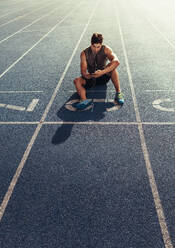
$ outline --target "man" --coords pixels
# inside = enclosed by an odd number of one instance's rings
[[[121,105],[125,102],[121,92],[120,87],[120,83],[118,73],[116,69],[119,65],[119,61],[117,57],[109,47],[103,44],[103,38],[102,34],[94,33],[91,38],[91,45],[83,51],[81,53],[81,72],[82,76],[75,79],[74,82],[77,92],[80,97],[80,103],[76,104],[76,108],[82,110],[91,104],[92,104],[92,100],[88,100],[86,97],[86,88],[92,87],[94,85],[105,84],[111,79],[116,90],[115,99],[116,102]],[[110,63],[106,64],[109,59]]]

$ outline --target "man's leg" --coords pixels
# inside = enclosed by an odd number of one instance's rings
[[[83,110],[87,108],[88,106],[92,104],[92,100],[88,100],[86,97],[86,91],[84,87],[86,83],[86,80],[81,77],[77,78],[74,81],[75,86],[78,94],[80,97],[80,103],[77,103],[76,106],[77,110]]]
[[[111,78],[112,81],[116,90],[116,92],[120,92],[121,91],[120,86],[119,76],[117,71],[115,68],[114,70],[110,72]]]
[[[113,83],[116,90],[115,101],[119,103],[117,104],[123,105],[124,101],[124,100],[123,96],[121,92],[120,85],[119,77],[118,73],[116,69],[112,70],[110,73],[111,79]]]
[[[82,101],[87,99],[86,96],[86,91],[84,87],[84,86],[86,83],[85,79],[84,79],[81,77],[77,78],[74,80],[74,82],[78,95],[80,96],[80,100]]]

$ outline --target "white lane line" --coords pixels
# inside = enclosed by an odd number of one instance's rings
[[[27,16],[41,9],[48,7],[50,5],[53,5],[53,3],[51,4],[50,3],[46,5],[38,8],[29,12],[28,13],[17,17],[5,23],[1,24],[0,23],[0,27],[2,27],[8,24],[18,20]]]
[[[0,15],[0,19],[8,15],[12,14],[16,12],[19,12],[25,9],[27,9],[31,7],[34,7],[36,4],[33,6],[34,5],[30,6],[20,9],[9,12],[8,12],[5,14],[1,16]]]
[[[43,91],[0,91],[0,94],[19,94],[17,93],[21,94],[28,93],[26,94],[31,93],[43,93]]]
[[[43,125],[64,125],[62,124],[67,125],[138,125],[138,123],[136,122],[94,122],[96,121],[92,122],[94,121],[81,122],[77,122],[65,121],[51,122],[47,121],[49,122],[43,122]],[[1,125],[1,121],[0,123]]]
[[[41,123],[38,124],[32,137],[30,141],[18,167],[9,186],[8,190],[5,195],[1,205],[0,208],[0,220],[1,220],[3,216],[7,205],[13,192],[13,191],[24,166],[25,163],[29,155],[35,141],[38,135],[43,124],[42,124],[47,116],[47,114],[58,92],[62,82],[71,63],[74,56],[83,37],[84,33],[85,33],[92,18],[97,7],[97,6],[101,0],[99,0],[96,4],[94,8],[84,29],[71,56],[65,69],[50,100],[50,101],[47,106],[40,121]],[[81,1],[81,3],[79,6],[83,3]]]
[[[39,99],[33,99],[32,102],[31,102],[26,110],[28,112],[32,112],[36,106],[39,101]]]
[[[167,40],[167,42],[175,51],[175,45],[168,39],[166,35],[161,32],[151,20],[151,19],[146,16],[145,16],[147,20],[152,26],[162,37],[166,42]]]
[[[53,8],[55,9],[51,11],[46,14],[35,20],[29,24],[25,26],[21,29],[7,37],[1,40],[0,39],[0,44],[15,36],[17,34],[21,32],[35,23],[50,15],[59,9],[57,8]],[[59,7],[60,9],[60,6]]]
[[[34,121],[32,122],[28,121],[30,122],[25,121],[27,122],[22,122],[18,121],[20,122],[15,121],[17,122],[10,121],[8,122],[0,122],[0,125],[36,125],[40,123],[39,121]]]
[[[175,125],[175,122],[143,122],[140,124],[147,125]]]
[[[117,16],[117,21],[119,28],[120,35],[122,44],[123,51],[125,59],[125,62],[127,70],[128,77],[131,90],[131,94],[133,99],[133,101],[136,117],[137,122],[141,122],[140,114],[139,113],[138,106],[136,98],[134,86],[132,81],[132,77],[131,73],[128,59],[126,50],[125,46],[124,39],[122,31],[120,22],[118,14],[117,4],[115,4],[115,7],[117,15],[116,18]]]
[[[148,22],[149,22],[154,29],[160,34],[165,41],[167,41],[167,42],[175,51],[175,46],[168,38],[165,34],[161,32],[158,28],[151,20],[147,15],[143,14],[145,18],[147,21]],[[141,3],[139,2],[141,1],[137,1],[137,3],[142,7],[140,8],[145,8],[143,4]]]
[[[95,122],[96,121],[88,122],[73,122],[65,121],[51,122],[47,121],[42,123],[45,125],[52,125],[63,124],[67,125],[71,124],[70,125],[74,124],[81,125],[137,125],[141,123],[136,122],[101,122],[103,121]],[[143,122],[140,124],[147,125],[175,125],[175,122]],[[1,125],[1,121],[0,123]]]
[[[24,9],[16,10],[11,12],[7,12],[7,13],[1,16],[0,15],[0,19],[8,15],[12,14],[16,12],[18,12],[27,8],[22,8]]]
[[[167,89],[163,90],[146,90],[146,92],[175,92],[175,90],[170,90]]]
[[[142,126],[140,115],[137,104],[133,81],[132,78],[127,54],[124,39],[122,30],[120,22],[119,13],[117,6],[117,4],[114,4],[116,9],[116,16],[120,33],[125,59],[126,66],[127,68],[128,76],[130,84],[133,101],[136,114],[136,119],[139,124],[138,123],[138,127],[141,143],[141,145],[145,161],[147,172],[154,201],[160,226],[164,242],[166,248],[173,248],[173,247],[170,236],[168,230],[163,209],[158,191],[154,175],[150,161],[149,155],[146,143],[143,128],[143,124]]]
[[[45,121],[41,123],[44,125],[56,125],[60,124],[71,125],[106,125],[137,125],[141,123],[135,122],[103,122],[101,121],[97,122],[93,121],[89,122],[88,121],[86,122],[62,121]],[[16,121],[10,121],[4,122],[0,121],[0,125],[17,125],[34,124],[38,124],[41,122],[39,121],[28,121],[24,122]],[[158,126],[165,125],[175,125],[175,122],[141,122],[142,125],[154,125]],[[3,107],[7,106],[5,104],[1,104],[0,103],[0,107],[3,105],[2,107]]]
[[[29,30],[21,31],[21,33],[40,33],[41,34],[45,32],[46,29],[47,31],[47,28],[42,28],[39,30],[31,30],[33,29]]]
[[[60,21],[52,28],[40,39],[29,49],[20,57],[13,63],[2,73],[0,74],[0,78],[1,78],[12,68],[21,60],[34,48],[42,41],[53,31],[57,28],[58,24],[59,25],[69,17],[77,8],[77,7],[73,9]],[[82,3],[81,1],[80,6]]]

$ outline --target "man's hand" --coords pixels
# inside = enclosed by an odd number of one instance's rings
[[[93,78],[92,74],[88,73],[87,73],[83,75],[84,78],[89,79]]]
[[[102,76],[104,74],[103,71],[104,70],[99,70],[95,71],[95,72],[91,74],[93,78],[97,78]]]

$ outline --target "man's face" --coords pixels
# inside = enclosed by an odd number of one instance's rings
[[[99,52],[102,46],[102,44],[100,43],[93,43],[95,44],[91,44],[91,48],[93,53],[96,54]]]

